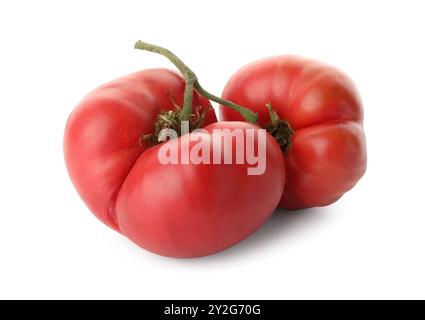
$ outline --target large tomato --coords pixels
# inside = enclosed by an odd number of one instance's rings
[[[165,69],[152,69],[137,72],[102,85],[84,98],[70,115],[66,126],[64,138],[64,152],[66,164],[71,178],[80,195],[92,212],[103,222],[114,229],[118,230],[116,214],[116,199],[121,186],[137,159],[148,147],[148,143],[140,144],[141,136],[153,132],[156,119],[161,111],[173,108],[171,96],[182,106],[185,83],[183,78],[175,72]],[[193,104],[210,107],[209,101],[199,96],[195,92]],[[204,124],[216,122],[216,115],[210,111]]]
[[[334,68],[316,61],[294,56],[277,56],[257,61],[247,65],[235,73],[228,82],[223,92],[223,98],[253,110],[259,114],[259,125],[274,130],[266,105],[269,102],[280,119],[280,127],[275,126],[275,134],[285,137],[288,143],[283,147],[286,163],[286,186],[280,202],[281,208],[296,209],[327,205],[339,199],[344,193],[352,188],[363,175],[366,169],[366,144],[362,125],[363,119],[363,110],[361,100],[353,83],[345,74]],[[240,115],[227,107],[220,106],[221,120],[244,120]]]
[[[154,126],[161,111],[174,109],[172,97],[177,105],[182,105],[185,83],[182,77],[172,71],[164,69],[153,69],[135,73],[103,85],[85,97],[72,113],[66,125],[64,140],[65,161],[72,180],[79,194],[93,213],[103,222],[146,249],[164,255],[178,257],[192,257],[212,254],[240,241],[259,227],[269,216],[277,205],[284,186],[284,162],[278,145],[271,136],[267,134],[267,169],[263,175],[247,176],[247,165],[226,164],[222,165],[208,164],[161,164],[158,159],[159,148],[166,144],[177,144],[182,137],[151,147],[141,137],[154,131]],[[211,109],[204,120],[208,135],[215,128],[239,128],[246,134],[247,129],[259,128],[247,123],[216,123],[215,113]],[[194,92],[193,106],[211,107],[209,101]],[[278,172],[279,180],[273,177]],[[258,189],[259,186],[263,191],[260,195]],[[234,140],[231,147],[236,147]]]

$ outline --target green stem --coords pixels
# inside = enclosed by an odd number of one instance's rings
[[[193,89],[195,89],[203,96],[208,99],[229,107],[242,115],[246,121],[256,124],[257,123],[258,115],[250,110],[234,103],[216,96],[203,89],[198,80],[195,73],[187,66],[183,63],[184,62],[169,50],[155,45],[143,42],[138,40],[133,48],[153,52],[159,54],[169,59],[182,74],[185,79],[186,84],[185,88],[183,109],[181,114],[180,121],[188,120],[192,112]]]
[[[200,86],[199,81],[195,82],[195,88],[201,95],[210,100],[214,101],[218,103],[226,106],[236,111],[247,121],[254,124],[257,124],[258,116],[258,114],[253,112],[250,110],[232,102],[221,98],[214,95],[210,93]]]
[[[143,42],[139,40],[135,43],[134,48],[151,52],[159,54],[166,57],[167,58],[172,62],[183,75],[186,75],[187,73],[191,73],[194,75],[193,71],[187,66],[183,63],[184,62],[169,50],[165,48],[144,42]]]
[[[193,93],[194,85],[196,81],[196,75],[189,67],[185,65],[181,59],[180,59],[168,49],[141,41],[140,40],[135,43],[134,48],[151,52],[159,54],[165,57],[171,61],[181,73],[184,76],[186,85],[185,84],[184,101],[183,108],[180,117],[180,121],[184,121],[188,120],[192,112],[192,107]]]
[[[192,113],[193,93],[195,81],[195,79],[191,77],[187,77],[185,81],[184,102],[182,111],[180,115],[180,121],[188,121]]]
[[[271,103],[269,102],[265,104],[269,112],[269,116],[272,124],[277,126],[280,120],[279,116],[277,114],[272,107]]]
[[[290,148],[292,141],[292,137],[294,132],[290,125],[287,121],[281,120],[280,118],[273,108],[270,102],[265,104],[268,110],[271,122],[267,124],[265,128],[269,134],[273,136],[281,148],[282,152],[284,152]]]

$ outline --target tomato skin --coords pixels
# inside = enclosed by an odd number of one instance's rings
[[[103,222],[115,230],[120,231],[117,224],[115,207],[117,194],[122,184],[139,156],[148,148],[148,144],[139,145],[139,139],[142,135],[152,133],[156,119],[161,110],[168,110],[173,109],[171,94],[178,104],[182,106],[185,83],[183,78],[175,72],[167,69],[151,69],[134,73],[107,83],[96,89],[85,97],[74,110],[70,116],[67,123],[64,136],[64,155],[69,174],[79,194],[91,211]],[[211,107],[209,101],[194,92],[193,106]],[[208,114],[204,123],[205,125],[218,121],[212,109]]]
[[[248,164],[202,164],[198,165],[190,164],[162,165],[158,159],[158,150],[163,144],[158,145],[146,151],[137,161],[120,190],[117,202],[118,223],[123,234],[140,246],[150,251],[167,256],[183,258],[205,256],[221,251],[242,240],[259,228],[269,217],[277,206],[284,188],[285,170],[283,157],[279,146],[271,135],[267,134],[266,141],[267,162],[264,175],[247,175]],[[257,126],[244,122],[218,122],[205,127],[209,134],[215,129],[234,128],[258,130]],[[166,142],[168,144],[178,144],[182,137]],[[233,140],[233,151],[237,143]],[[190,144],[191,150],[194,144]],[[217,147],[211,146],[211,150]]]
[[[366,145],[363,129],[363,109],[361,101],[353,82],[344,74],[338,70],[325,64],[295,56],[276,56],[257,61],[247,65],[235,73],[228,82],[222,94],[223,98],[244,106],[259,114],[259,125],[264,127],[271,121],[265,105],[269,102],[281,119],[287,121],[294,130],[291,147],[285,152],[286,172],[287,173],[285,190],[280,201],[280,207],[288,209],[297,209],[327,205],[333,203],[354,186],[365,172],[367,164]],[[243,120],[239,114],[224,106],[220,106],[220,119],[226,121]]]

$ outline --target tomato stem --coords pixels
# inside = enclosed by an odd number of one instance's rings
[[[254,124],[257,124],[258,116],[258,114],[246,108],[227,100],[223,99],[212,94],[205,90],[198,82],[195,83],[195,88],[199,93],[200,94],[206,98],[213,101],[226,106],[236,111],[237,112],[247,121]]]
[[[144,42],[139,40],[135,44],[133,48],[148,51],[159,54],[169,59],[181,73],[185,79],[186,87],[185,85],[184,101],[183,108],[180,117],[180,121],[188,120],[192,112],[193,89],[194,89],[201,95],[208,99],[229,107],[230,108],[238,112],[246,121],[257,124],[258,115],[250,110],[232,102],[221,98],[214,95],[205,90],[200,84],[195,73],[179,58],[169,50],[165,48]]]
[[[291,142],[292,136],[294,132],[290,125],[287,121],[281,120],[277,113],[272,107],[271,103],[269,102],[265,104],[269,112],[270,119],[271,121],[266,127],[267,132],[273,136],[280,146],[283,153],[291,147]]]

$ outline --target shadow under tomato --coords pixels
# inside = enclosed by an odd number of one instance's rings
[[[322,220],[329,216],[332,206],[313,208],[291,211],[280,209],[276,209],[273,214],[266,223],[250,236],[239,243],[221,252],[209,256],[203,257],[184,259],[178,259],[160,256],[146,251],[146,254],[175,263],[184,265],[191,264],[200,265],[218,262],[219,263],[241,258],[248,258],[255,255],[265,249],[276,241],[281,242],[296,237],[305,230],[312,226],[316,225]],[[124,237],[119,237],[124,242],[123,246],[128,247],[128,240]],[[134,244],[133,249],[137,251],[142,249]]]
[[[321,220],[326,217],[329,212],[330,207],[324,208],[313,208],[291,211],[281,209],[277,209],[267,222],[251,236],[234,246],[220,253],[202,258],[190,259],[185,261],[209,261],[209,262],[239,258],[243,256],[250,256],[255,255],[255,252],[261,250],[270,243],[279,239],[279,241],[285,238],[289,238],[295,236],[302,229],[318,223]]]

